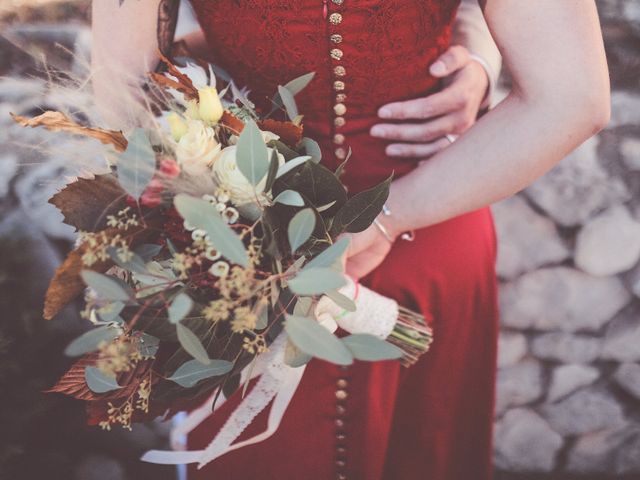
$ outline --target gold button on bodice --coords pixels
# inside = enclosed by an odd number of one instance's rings
[[[331,42],[335,44],[339,44],[341,43],[343,39],[342,35],[338,34],[332,34],[330,37]]]
[[[334,120],[334,125],[337,127],[341,127],[345,125],[346,124],[346,120],[342,117],[336,117]]]
[[[336,397],[338,400],[342,400],[346,399],[349,395],[349,393],[345,390],[336,390]]]
[[[336,93],[336,103],[344,103],[347,97],[346,94],[342,93],[338,93],[337,95]]]
[[[343,144],[345,140],[345,136],[341,134],[335,134],[333,138],[333,142],[338,145],[342,145]]]
[[[341,378],[337,380],[336,385],[339,389],[344,389],[348,386],[348,382],[346,379],[342,378]]]
[[[346,71],[345,67],[341,65],[337,65],[334,69],[334,74],[337,76],[341,77],[346,75]]]
[[[342,5],[344,2],[344,0],[332,0],[333,3],[337,5]]]
[[[333,60],[340,60],[343,56],[343,51],[337,48],[333,48],[335,49],[331,49],[330,54]]]
[[[333,85],[334,90],[337,91],[341,91],[345,89],[345,83],[341,81],[335,81]]]
[[[339,148],[335,150],[336,159],[337,158],[340,160],[344,160],[346,157],[346,150],[343,148]],[[338,390],[336,393],[336,397],[338,396],[338,392],[344,392],[346,397],[347,392],[343,390]]]
[[[346,106],[342,103],[337,103],[339,104],[334,105],[334,111],[336,115],[341,116],[345,114],[347,110]]]
[[[335,25],[339,25],[342,21],[342,15],[338,13],[333,13],[329,16],[329,20],[331,24]]]

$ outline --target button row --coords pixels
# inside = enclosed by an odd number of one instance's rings
[[[333,67],[333,73],[334,77],[333,88],[335,92],[335,103],[333,107],[334,119],[334,129],[339,129],[345,126],[346,120],[344,117],[347,112],[347,107],[345,103],[347,96],[344,92],[346,87],[344,80],[346,76],[346,69],[341,63],[344,58],[344,49],[337,47],[342,45],[344,41],[343,35],[339,32],[331,32],[329,37],[330,41],[333,46],[329,52],[332,62],[336,62]],[[335,148],[334,153],[337,159],[343,161],[347,155],[347,149],[343,147],[345,140],[344,135],[337,132],[334,133],[334,142]],[[329,22],[332,26],[336,27],[342,24],[344,18],[342,14],[338,12],[334,12],[329,15]],[[344,4],[344,0],[331,0],[334,5],[339,7]]]

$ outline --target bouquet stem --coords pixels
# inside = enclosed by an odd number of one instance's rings
[[[424,316],[398,305],[398,318],[393,330],[387,339],[387,341],[397,346],[403,351],[404,355],[400,360],[403,366],[407,367],[416,363],[420,356],[428,351],[433,340],[433,331],[426,323]]]

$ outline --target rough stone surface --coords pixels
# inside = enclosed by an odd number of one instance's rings
[[[640,473],[640,429],[636,429],[633,433],[620,447],[615,459],[615,472],[618,474],[636,474]]]
[[[13,178],[18,171],[18,160],[16,156],[12,154],[7,154],[5,155],[0,155],[0,198],[5,197],[9,192],[10,183]]]
[[[520,274],[542,266],[561,262],[570,256],[570,252],[560,238],[553,222],[547,218],[536,213],[527,203],[523,197],[515,196],[494,205],[493,209],[500,248],[498,252],[497,270],[499,275],[504,278],[514,278]]]
[[[124,480],[126,476],[123,465],[115,459],[102,455],[95,454],[86,457],[78,464],[75,470],[75,478],[78,480]]]
[[[504,325],[513,328],[534,328],[540,330],[560,330],[569,332],[598,330],[629,302],[631,296],[620,279],[613,277],[597,278],[566,267],[556,267],[538,270],[524,275],[514,282],[504,285],[500,294],[500,302],[502,310],[502,321]]]
[[[565,226],[573,226],[580,225],[597,212],[629,198],[629,192],[621,181],[610,177],[598,162],[596,150],[598,140],[592,139],[586,142],[542,178],[526,189],[527,196],[532,200],[560,225]]]
[[[600,375],[598,369],[592,367],[576,364],[567,364],[555,368],[552,374],[551,383],[547,397],[549,402],[554,402],[572,393],[578,389],[592,384]]]
[[[603,392],[592,389],[584,389],[576,392],[557,403],[544,405],[541,410],[544,416],[554,430],[563,435],[580,435],[608,428],[614,428],[623,426],[625,421],[622,408],[615,399]]]
[[[500,468],[517,472],[549,472],[554,468],[556,455],[564,443],[563,438],[549,426],[547,422],[532,410],[520,408],[508,411],[496,425],[495,432],[495,441],[496,463]]]
[[[613,128],[626,125],[636,125],[640,124],[640,95],[635,94],[627,91],[618,91],[612,93],[611,99],[612,107],[612,115],[608,128]]]
[[[572,473],[584,474],[587,473],[599,473],[612,472],[614,469],[614,462],[616,454],[620,448],[629,438],[632,435],[628,428],[623,428],[608,430],[587,434],[579,438],[569,453],[566,470]]]
[[[624,206],[617,206],[611,208],[589,221],[578,234],[576,247],[575,260],[577,266],[589,274],[600,276],[612,275],[628,270],[634,266],[640,258],[640,222],[636,221]]]
[[[539,335],[533,339],[531,347],[533,353],[537,358],[565,363],[588,363],[594,361],[599,357],[601,349],[601,341],[599,338],[583,335],[575,335],[563,332],[552,332]]]
[[[532,360],[526,360],[509,367],[503,368],[498,372],[497,387],[497,395],[496,410],[498,414],[510,407],[526,405],[540,398],[543,392],[542,377],[542,370],[539,362]]]
[[[634,309],[624,311],[608,326],[603,345],[602,354],[602,358],[622,362],[631,362],[640,361],[640,308],[632,308]]]
[[[640,364],[634,363],[626,363],[619,366],[613,377],[617,384],[629,393],[639,400],[640,400]]]
[[[527,341],[524,334],[512,332],[501,332],[499,336],[498,349],[498,367],[502,368],[513,365],[520,361],[527,353]]]
[[[636,138],[626,138],[621,142],[620,147],[620,151],[623,161],[627,167],[631,170],[636,171],[640,171],[640,139]]]

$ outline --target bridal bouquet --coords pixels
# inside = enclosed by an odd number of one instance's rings
[[[17,123],[93,137],[104,144],[110,168],[104,174],[74,180],[49,200],[79,232],[79,241],[56,273],[46,294],[44,316],[49,320],[84,291],[86,306],[82,314],[93,327],[68,345],[66,354],[79,359],[51,390],[86,401],[89,422],[108,430],[117,424],[129,429],[133,423],[194,406],[194,400],[208,401],[208,413],[222,400],[260,374],[265,381],[258,410],[284,390],[294,391],[305,364],[314,357],[345,366],[356,360],[372,361],[398,359],[408,365],[427,350],[432,336],[422,317],[344,277],[341,260],[349,240],[340,234],[365,230],[380,212],[388,194],[390,179],[349,198],[340,180],[342,166],[333,172],[322,166],[319,144],[304,136],[294,97],[314,76],[309,74],[278,88],[271,114],[260,116],[244,93],[231,82],[218,93],[213,68],[194,64],[178,67],[165,58],[167,74],[151,74],[156,88],[166,93],[158,127],[122,132],[82,126],[61,112],[48,112],[31,119],[15,116]],[[234,432],[218,447],[223,452],[240,433]],[[236,421],[248,423],[253,417],[244,418],[240,408]],[[292,370],[297,381],[284,381]]]

